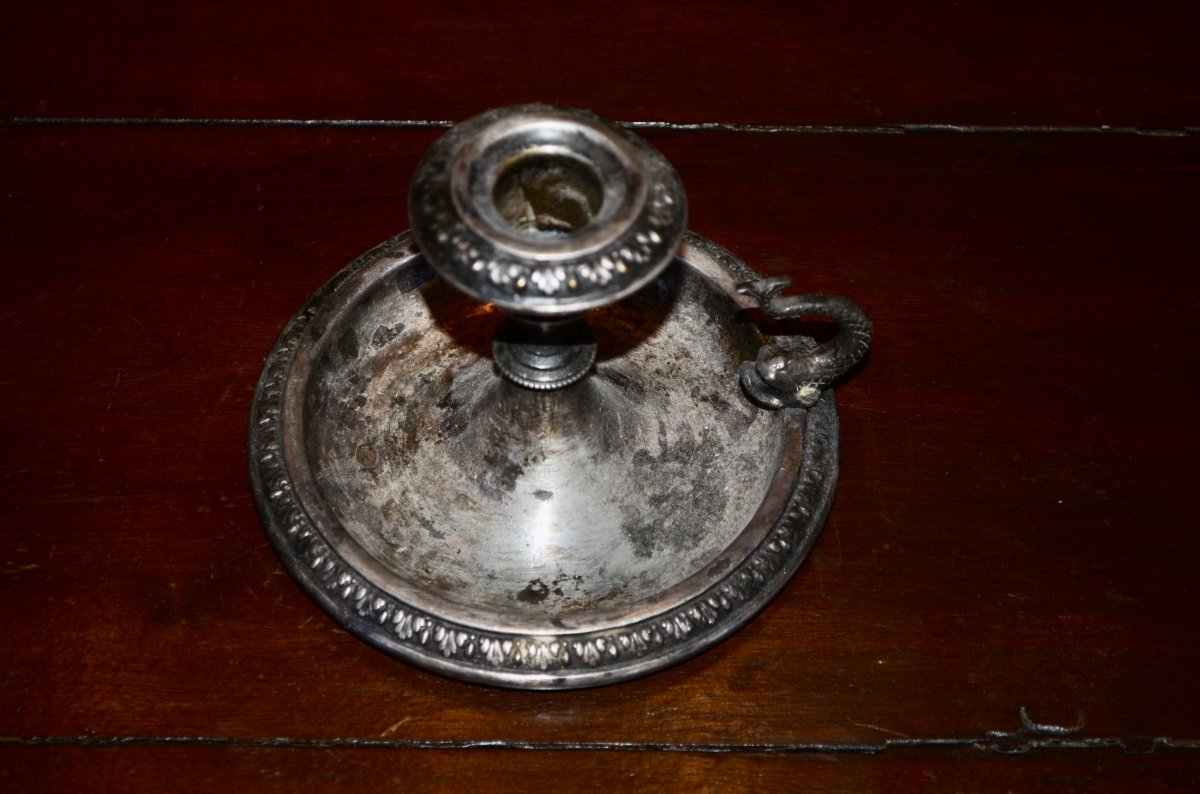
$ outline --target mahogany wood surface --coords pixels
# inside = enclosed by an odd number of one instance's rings
[[[525,791],[545,781],[583,791],[681,791],[713,793],[736,791],[799,791],[835,794],[863,791],[1083,791],[1113,794],[1169,792],[1194,788],[1195,768],[1190,754],[1179,753],[1157,758],[1148,766],[1142,757],[1104,750],[1041,752],[1031,756],[981,756],[974,750],[954,750],[936,754],[910,750],[893,750],[884,755],[746,753],[697,755],[682,752],[630,751],[532,751],[482,748],[469,751],[437,749],[215,747],[191,746],[53,747],[0,748],[0,781],[34,780],[42,790],[79,791],[82,783],[91,791],[165,790],[202,793],[247,790],[269,792],[372,790],[387,791]]]
[[[9,122],[0,127],[0,224],[5,280],[0,312],[0,787],[16,791],[410,788],[524,790],[552,784],[625,790],[1188,790],[1200,785],[1200,619],[1196,604],[1199,296],[1196,221],[1200,197],[1200,142],[1195,135],[1083,134],[1107,123],[1175,131],[1195,124],[1197,82],[1184,16],[1059,4],[1037,18],[970,7],[725,6],[597,5],[553,20],[454,4],[386,11],[215,11],[201,4],[123,5],[115,9],[7,6],[3,109],[8,116],[132,118],[123,124]],[[808,562],[770,608],[725,643],[687,664],[635,682],[572,693],[524,693],[468,685],[424,673],[378,653],[336,627],[284,572],[259,525],[246,476],[243,432],[263,356],[302,301],[357,254],[405,228],[407,178],[441,129],[420,120],[460,118],[489,106],[536,99],[582,105],[624,120],[713,122],[718,129],[641,129],[679,169],[690,198],[690,225],[766,273],[791,275],[798,289],[844,294],[863,303],[877,325],[871,358],[839,388],[843,471],[832,515]],[[1002,132],[751,129],[740,125],[879,124],[1027,124]],[[142,124],[152,118],[395,119],[397,126]],[[603,54],[550,33],[557,24],[611,45]],[[882,115],[845,94],[859,80]]]
[[[1038,124],[1176,127],[1200,125],[1200,61],[1194,56],[1200,9],[1196,3],[1011,0],[1003,3],[955,0],[903,3],[856,0],[725,2],[721,0],[596,2],[552,5],[538,0],[440,0],[434,3],[294,0],[253,3],[51,0],[1,5],[0,115],[54,117],[132,117],[344,119],[462,119],[489,107],[537,101],[589,108],[614,119],[727,124]]]

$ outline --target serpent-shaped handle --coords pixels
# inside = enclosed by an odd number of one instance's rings
[[[745,362],[740,369],[740,380],[748,394],[763,408],[812,407],[820,397],[822,390],[857,364],[868,351],[872,334],[872,323],[860,306],[845,298],[820,294],[781,297],[780,293],[790,285],[790,277],[772,277],[737,285],[738,292],[754,298],[766,314],[776,319],[816,317],[834,321],[839,327],[834,339],[809,349],[787,349],[771,343],[761,346],[755,362]]]

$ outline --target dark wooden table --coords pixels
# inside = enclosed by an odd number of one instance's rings
[[[0,176],[5,284],[0,305],[0,786],[14,791],[450,789],[908,790],[1194,790],[1200,783],[1200,612],[1197,608],[1200,291],[1200,75],[1195,4],[985,3],[614,3],[550,11],[541,3],[427,4],[21,3],[0,8]],[[873,314],[878,336],[869,362],[838,391],[844,429],[842,482],[826,531],[798,577],[759,618],[713,652],[635,683],[572,693],[515,693],[446,681],[385,657],[338,629],[283,572],[255,516],[242,454],[250,397],[266,351],[301,301],[354,256],[405,227],[407,181],[420,155],[450,122],[493,106],[532,101],[582,106],[638,127],[679,169],[690,196],[692,228],[803,288],[854,296]]]

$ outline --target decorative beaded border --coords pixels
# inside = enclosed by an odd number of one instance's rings
[[[417,168],[409,193],[410,219],[421,248],[437,271],[467,292],[503,308],[516,311],[545,310],[561,306],[563,311],[578,312],[609,302],[644,285],[669,262],[686,228],[686,198],[677,174],[664,157],[639,137],[590,113],[537,104],[491,111],[458,124],[433,145]],[[451,167],[463,146],[481,129],[501,119],[523,114],[537,114],[587,122],[614,132],[638,153],[646,171],[648,190],[642,209],[622,234],[599,249],[560,260],[536,263],[507,251],[471,228],[455,205],[450,186]]]
[[[537,636],[480,630],[413,607],[380,588],[339,556],[310,520],[292,484],[282,445],[281,428],[284,388],[290,367],[314,316],[351,274],[385,257],[404,256],[411,248],[411,236],[405,233],[364,254],[320,288],[286,327],[265,362],[252,407],[248,437],[248,458],[254,497],[269,538],[288,570],[314,599],[351,633],[386,652],[436,672],[480,683],[531,689],[565,689],[609,683],[639,676],[684,660],[715,644],[749,621],[786,584],[807,555],[826,518],[836,484],[838,423],[834,400],[830,391],[807,414],[802,461],[796,485],[781,516],[757,548],[718,582],[685,603],[647,619],[606,631]]]

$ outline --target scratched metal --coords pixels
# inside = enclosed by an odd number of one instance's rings
[[[812,409],[762,410],[739,387],[738,370],[767,340],[747,312],[755,303],[735,287],[757,275],[722,248],[689,234],[677,259],[652,283],[621,304],[598,309],[591,318],[600,352],[593,373],[575,385],[552,392],[530,392],[500,377],[487,354],[500,313],[437,280],[406,234],[365,255],[320,291],[285,331],[267,363],[254,407],[250,440],[252,478],[268,533],[287,566],[316,600],[347,628],[383,650],[436,671],[475,681],[528,688],[565,688],[606,683],[650,672],[709,648],[745,623],[786,583],[809,551],[828,510],[836,477],[836,415],[829,396]]]
[[[600,358],[594,376],[559,391],[533,393],[496,376],[487,348],[500,313],[433,279],[406,291],[395,277],[382,279],[326,330],[306,399],[307,450],[316,485],[347,534],[398,579],[396,590],[434,610],[469,611],[474,623],[536,634],[622,623],[628,612],[702,570],[733,542],[755,515],[780,464],[786,423],[782,414],[758,409],[737,388],[738,365],[756,354],[760,339],[749,323],[716,322],[713,315],[734,316],[733,302],[710,289],[694,271],[679,262],[649,289],[592,317]],[[431,277],[423,266],[414,262],[412,281]]]

